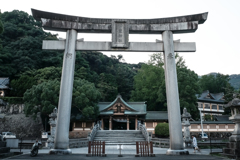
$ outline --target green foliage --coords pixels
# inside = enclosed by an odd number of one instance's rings
[[[131,96],[131,90],[133,90],[133,78],[136,74],[137,71],[133,68],[139,68],[139,65],[122,63],[120,61],[123,59],[121,55],[108,57],[99,52],[86,52],[77,52],[76,59],[76,64],[75,71],[76,69],[75,78],[82,78],[87,80],[90,82],[94,83],[101,93],[102,95],[100,101],[113,101],[118,93],[122,95],[123,99],[129,100]]]
[[[50,51],[42,50],[42,40],[51,38],[57,37],[48,33],[44,32],[41,26],[41,23],[34,20],[33,17],[22,11],[15,10],[11,12],[4,12],[2,15],[2,19],[4,26],[4,32],[0,36],[2,47],[0,58],[0,76],[6,77],[10,77],[12,79],[19,75],[19,74],[28,70],[43,68],[49,66],[60,66],[61,64],[62,56],[59,52],[55,51]]]
[[[53,67],[47,67],[37,70],[29,70],[21,74],[19,78],[13,79],[10,84],[12,89],[11,92],[11,96],[14,96],[23,97],[23,95],[27,89],[29,89],[34,85],[40,84],[41,83],[45,81],[57,79],[59,81],[60,81],[61,75],[61,68],[52,66]]]
[[[57,80],[50,80],[45,82],[44,82],[37,85],[33,85],[32,88],[28,89],[24,94],[23,100],[25,105],[24,112],[27,115],[25,116],[32,115],[32,114],[36,116],[37,113],[40,112],[43,114],[47,114],[51,113],[54,108],[57,107],[58,103],[59,91],[60,86],[60,82]]]
[[[229,75],[225,75],[218,73],[214,75],[213,74],[207,75],[202,76],[199,81],[199,84],[202,90],[202,91],[207,90],[209,90],[210,93],[218,93],[222,92],[226,93],[226,89],[227,87],[231,87],[230,83],[229,82],[230,78]]]
[[[229,82],[231,85],[232,86],[233,86],[235,90],[239,90],[240,88],[240,74],[236,75],[238,74],[232,74],[234,75],[230,75],[230,79]]]
[[[36,114],[40,111],[43,115],[50,114],[55,107],[58,107],[58,103],[59,95],[60,84],[59,80],[55,79],[53,80],[44,81],[38,85],[34,85],[24,93],[24,97],[23,97],[25,105],[24,111],[27,116],[32,115],[36,116]],[[87,81],[85,80],[79,79],[74,81],[72,104],[72,107],[74,107],[78,109],[78,113],[74,112],[75,115],[80,114],[83,120],[84,119],[92,118],[95,119],[98,115],[98,109],[97,104],[101,96],[99,92],[95,87],[94,84]]]
[[[205,113],[204,120],[207,121],[212,121],[212,116],[210,115],[206,115]]]
[[[167,123],[158,123],[156,127],[155,128],[155,135],[159,136],[157,137],[163,137],[161,138],[168,137],[169,137],[169,124]]]
[[[23,95],[27,89],[29,89],[34,85],[36,85],[36,83],[33,77],[26,75],[21,75],[20,78],[16,79],[13,79],[10,84],[11,84],[11,88],[12,88],[11,92],[11,96],[14,96],[23,97]]]
[[[132,91],[132,101],[147,101],[148,110],[166,110],[167,108],[166,92],[165,83],[164,67],[164,62],[162,53],[156,53],[150,56],[150,60],[147,64],[143,64],[141,68],[138,72],[134,79],[134,91]],[[198,119],[199,115],[197,107],[197,101],[196,94],[200,93],[200,89],[198,85],[198,78],[197,74],[189,69],[185,66],[185,62],[182,57],[177,54],[175,57],[176,61],[179,93],[180,103],[181,112],[185,106],[194,119]]]
[[[147,65],[148,64],[143,64],[141,68],[138,72],[137,74],[134,78],[134,89],[132,92],[132,101],[147,101],[147,110],[166,110],[166,94],[164,73],[164,69],[161,67],[156,66],[151,64]]]
[[[90,118],[95,119],[97,118],[99,114],[99,110],[97,105],[99,100],[101,96],[100,92],[96,89],[94,84],[87,81],[83,79],[77,79],[79,80],[75,80],[74,83],[73,94],[72,107],[75,107],[81,112],[78,114],[82,115],[81,119],[88,119]]]
[[[23,98],[21,97],[2,97],[1,99],[4,101],[9,103],[10,104],[22,104],[23,102]]]
[[[1,18],[1,10],[0,13],[0,34],[3,33],[4,30],[3,25]]]
[[[199,112],[197,107],[197,99],[196,94],[199,94],[200,92],[200,88],[198,84],[198,75],[193,71],[192,71],[186,67],[181,67],[183,68],[177,67],[178,86],[179,90],[180,109],[181,111],[182,112],[185,107],[190,114],[191,114],[192,118],[196,120],[199,119]]]

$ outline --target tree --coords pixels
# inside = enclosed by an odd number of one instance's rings
[[[33,85],[32,88],[28,89],[24,94],[23,100],[25,105],[24,112],[27,115],[25,116],[32,115],[36,116],[39,111],[40,113],[45,115],[51,113],[54,108],[57,107],[59,94],[60,82],[57,80],[48,80],[50,81],[46,81],[37,85]]]
[[[1,9],[0,12],[0,34],[2,34],[4,30],[3,25],[1,18]],[[0,52],[2,49],[2,42],[0,38]],[[0,60],[0,62],[1,62],[1,61]]]
[[[164,138],[169,137],[169,124],[167,123],[158,123],[156,127],[155,128],[155,134],[159,137]]]
[[[185,107],[186,108],[194,119],[196,120],[199,119],[199,112],[197,106],[197,99],[196,94],[199,94],[200,92],[200,88],[198,84],[198,75],[193,71],[192,71],[186,67],[185,66],[183,67],[177,67],[178,86],[179,92],[180,107],[181,113]]]
[[[97,105],[99,100],[101,96],[100,92],[96,89],[94,84],[82,79],[79,79],[74,81],[73,95],[72,106],[73,107],[77,108],[79,112],[78,114],[81,115],[81,119],[85,120],[90,119],[94,119],[94,120],[98,117],[99,113],[99,109]]]
[[[143,64],[141,68],[138,72],[134,79],[134,90],[132,93],[132,100],[134,101],[138,100],[139,101],[147,101],[148,110],[167,110],[167,106],[165,82],[164,67],[163,53],[156,53],[150,56],[150,60],[147,64]],[[200,89],[198,85],[198,78],[197,74],[189,69],[185,66],[185,62],[182,57],[177,54],[175,57],[176,61],[176,65],[178,81],[179,94],[180,104],[180,109],[181,111],[186,107],[188,111],[189,111],[193,118],[198,118],[199,116],[198,110],[196,106],[197,106],[197,99],[196,94],[200,94]]]
[[[62,55],[57,51],[50,51],[42,50],[42,40],[47,39],[57,39],[56,36],[49,33],[44,32],[41,26],[41,23],[34,20],[32,16],[28,15],[28,13],[21,11],[15,10],[11,12],[4,12],[2,15],[2,20],[4,24],[4,32],[0,36],[2,47],[0,58],[0,76],[10,77],[10,79],[16,78],[20,74],[28,70],[38,69],[43,68],[49,66],[60,66],[62,61]]]
[[[24,112],[28,117],[28,115],[32,115],[36,116],[37,113],[40,112],[45,115],[51,113],[54,108],[59,106],[58,105],[60,82],[57,79],[53,80],[45,81],[37,85],[33,85],[33,87],[29,89],[24,93],[24,97],[23,97],[25,104]],[[97,105],[99,98],[100,100],[100,95],[99,91],[95,88],[94,84],[87,81],[85,80],[79,79],[74,81],[74,85],[72,102],[72,106],[73,108],[77,108],[79,112],[74,114],[80,114],[82,118],[82,119],[95,118],[98,116],[98,109]]]
[[[205,114],[204,119],[204,121],[212,121],[212,116],[210,115]]]
[[[1,18],[1,9],[0,11],[0,34],[3,32],[4,28],[3,29],[3,24]]]
[[[203,75],[199,80],[199,84],[202,90],[202,91],[207,90],[209,90],[210,93],[217,93],[224,92],[225,95],[227,93],[226,88],[233,90],[233,86],[232,88],[229,82],[230,78],[229,75],[225,75],[218,73],[217,74],[213,74]]]
[[[164,69],[161,67],[156,66],[151,64],[143,64],[141,68],[138,72],[136,76],[134,78],[134,89],[132,92],[132,97],[131,101],[147,101],[147,110],[156,110],[166,110],[166,99],[165,86]]]

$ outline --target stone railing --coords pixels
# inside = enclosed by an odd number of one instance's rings
[[[88,140],[91,141],[93,141],[95,136],[96,135],[98,130],[100,130],[100,124],[98,123],[96,124],[95,124],[91,132],[88,136]]]
[[[138,130],[140,130],[145,138],[146,140],[146,141],[150,142],[149,133],[148,133],[146,128],[145,125],[144,125],[140,123],[138,125]]]

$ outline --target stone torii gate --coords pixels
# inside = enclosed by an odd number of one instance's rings
[[[164,52],[165,74],[167,101],[169,123],[170,135],[170,147],[166,154],[174,155],[179,154],[188,154],[188,151],[183,149],[183,142],[181,120],[178,88],[175,58],[175,52],[195,52],[196,48],[195,43],[183,43],[179,41],[173,41],[173,34],[186,33],[191,33],[196,31],[198,27],[198,24],[202,24],[206,21],[208,13],[206,13],[177,17],[153,19],[101,19],[72,16],[41,11],[32,9],[33,16],[36,20],[41,21],[44,29],[49,30],[66,32],[66,40],[53,41],[45,40],[43,42],[43,49],[48,50],[64,50],[64,54],[62,72],[58,110],[58,115],[54,149],[50,150],[50,154],[62,153],[65,154],[71,154],[71,150],[69,148],[69,129],[73,86],[76,50],[85,51],[115,51],[138,52]],[[112,33],[112,42],[87,42],[83,39],[77,39],[77,33]],[[158,40],[155,42],[129,42],[129,34],[162,34],[162,41]]]

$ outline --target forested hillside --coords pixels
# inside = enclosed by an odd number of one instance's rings
[[[234,74],[230,75],[230,81],[229,81],[234,88],[234,89],[238,90],[236,89],[240,89],[240,74]]]
[[[233,75],[229,75],[229,82],[231,85],[235,90],[239,90],[240,88],[240,74],[231,74]],[[219,73],[214,72],[212,72],[207,75],[213,75],[215,76]]]
[[[11,12],[4,12],[2,15],[2,20],[4,24],[4,31],[2,35],[0,35],[1,43],[3,47],[0,51],[1,52],[0,57],[0,77],[10,77],[13,83],[10,83],[14,86],[12,95],[21,97],[25,91],[33,85],[41,82],[41,79],[60,79],[61,74],[59,72],[61,71],[63,52],[61,51],[50,51],[42,50],[42,40],[57,39],[56,35],[49,33],[43,31],[40,23],[35,21],[33,17],[22,11],[15,10]],[[103,101],[112,101],[119,92],[126,100],[130,100],[130,92],[133,86],[133,76],[137,73],[132,67],[139,68],[141,65],[134,65],[125,63],[121,63],[122,56],[120,55],[116,57],[114,56],[108,57],[99,52],[77,52],[75,70],[76,72],[75,77],[85,79],[95,84],[97,88],[99,88],[103,95],[101,99]],[[54,72],[56,70],[56,75],[48,72]],[[52,67],[50,68],[44,68],[46,67]]]
[[[0,77],[9,77],[11,81],[10,84],[11,90],[9,96],[11,98],[20,99],[25,105],[25,115],[35,115],[39,112],[46,116],[53,110],[53,108],[58,106],[58,101],[61,75],[63,55],[63,51],[52,51],[42,50],[42,40],[58,40],[57,36],[47,32],[43,31],[40,22],[36,22],[32,16],[22,11],[15,10],[11,12],[5,12],[1,14],[1,19],[3,23],[3,29],[0,28],[3,32],[0,36]],[[146,101],[148,111],[167,110],[163,55],[160,53],[154,53],[150,58],[149,63],[130,64],[121,62],[123,58],[121,55],[109,57],[100,52],[82,52],[78,51],[76,54],[75,77],[74,81],[72,107],[72,114],[83,119],[97,118],[98,112],[97,102],[101,101],[113,101],[119,93],[125,101]],[[176,61],[181,113],[185,106],[194,119],[198,119],[199,115],[197,107],[197,99],[196,95],[207,89],[216,92],[221,91],[226,92],[225,88],[229,86],[229,77],[224,75],[219,74],[215,77],[206,75],[199,78],[195,72],[188,69],[182,57],[177,54],[175,57]]]
[[[43,31],[40,23],[34,20],[32,16],[22,11],[15,10],[11,12],[4,12],[1,17],[3,24],[4,31],[0,36],[1,44],[2,48],[0,48],[0,77],[9,77],[11,80],[10,84],[11,90],[9,97],[23,97],[23,100],[26,106],[26,114],[35,114],[40,111],[41,113],[46,114],[50,113],[54,107],[57,107],[60,83],[63,51],[50,51],[42,50],[42,40],[57,40],[57,36]],[[73,106],[86,117],[96,116],[98,112],[96,105],[99,101],[113,101],[116,97],[120,93],[125,100],[129,100],[133,89],[133,78],[140,67],[140,64],[132,64],[122,63],[121,61],[123,57],[121,55],[108,57],[99,52],[77,52],[76,55],[75,76],[73,96]],[[40,106],[39,108],[33,107],[37,105]]]

